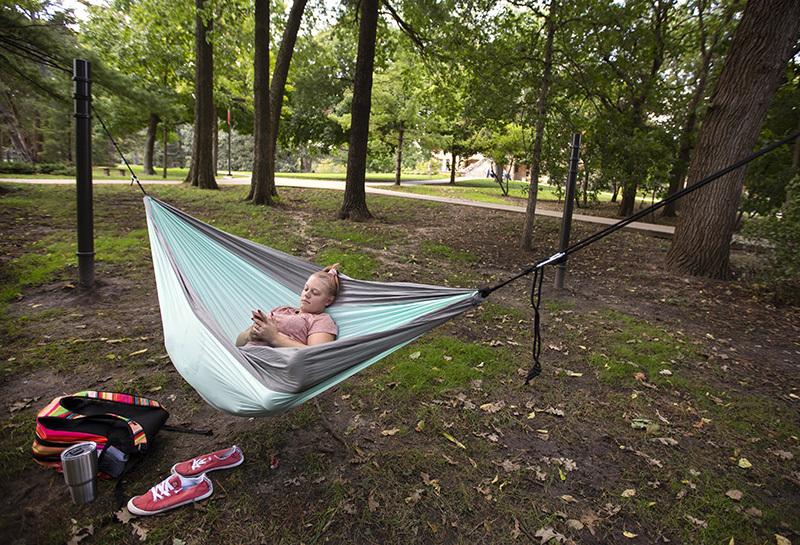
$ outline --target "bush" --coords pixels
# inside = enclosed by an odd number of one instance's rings
[[[65,169],[66,165],[59,163],[43,163],[36,165],[35,171],[38,173],[47,174],[53,174],[57,171]]]
[[[35,173],[35,169],[33,165],[27,162],[0,162],[0,173],[9,174],[31,174]]]
[[[766,279],[767,285],[774,293],[776,304],[800,304],[800,177],[795,177],[787,187],[788,195],[787,203],[780,209],[766,216],[750,222],[745,229],[746,236],[763,240],[768,248],[769,268]]]

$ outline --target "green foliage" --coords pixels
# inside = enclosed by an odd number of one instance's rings
[[[762,241],[768,256],[769,269],[766,278],[767,286],[774,291],[776,301],[780,303],[793,304],[800,302],[800,177],[796,176],[787,188],[789,198],[782,208],[767,215],[750,220],[745,227],[746,236]]]

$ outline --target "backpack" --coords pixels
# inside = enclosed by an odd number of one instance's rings
[[[91,441],[97,443],[98,461],[98,476],[105,478],[116,478],[129,469],[145,454],[151,441],[167,420],[169,413],[157,402],[146,398],[117,393],[90,391],[83,391],[72,395],[57,397],[37,414],[35,436],[32,447],[32,455],[37,463],[61,471],[61,454],[65,449],[82,442]]]

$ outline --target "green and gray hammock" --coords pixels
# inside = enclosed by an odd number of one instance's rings
[[[235,347],[236,335],[250,325],[251,310],[272,308],[283,305],[296,306],[307,277],[322,267],[285,253],[221,231],[159,200],[145,195],[145,204],[166,349],[177,371],[210,405],[225,413],[243,416],[267,416],[281,413],[308,400],[408,343],[433,328],[484,301],[483,291],[404,283],[387,283],[356,280],[342,275],[340,293],[327,311],[338,325],[339,335],[335,341],[305,348]]]
[[[340,329],[336,341],[305,348],[235,347],[234,338],[250,324],[251,310],[296,305],[307,277],[321,267],[307,261],[221,231],[151,197],[144,196],[166,348],[175,367],[209,404],[226,413],[244,416],[265,416],[278,414],[299,405],[363,369],[435,327],[481,303],[490,293],[524,276],[534,273],[530,300],[534,308],[533,363],[525,384],[541,372],[539,312],[544,265],[561,262],[573,253],[800,136],[800,130],[642,210],[607,227],[491,287],[475,290],[457,289],[419,284],[369,282],[342,277],[340,294],[328,311]],[[139,180],[132,171],[132,183]]]

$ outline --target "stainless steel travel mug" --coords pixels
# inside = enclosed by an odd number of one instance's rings
[[[61,455],[62,468],[65,481],[69,488],[73,503],[79,505],[91,502],[95,499],[97,480],[98,465],[97,446],[95,442],[83,442],[75,445],[64,450]]]

